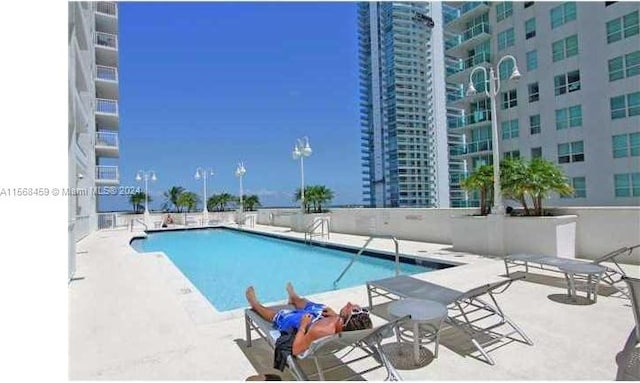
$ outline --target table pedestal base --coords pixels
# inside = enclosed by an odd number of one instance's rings
[[[425,347],[419,347],[419,362],[416,364],[414,349],[414,345],[411,343],[399,342],[393,342],[382,345],[382,350],[389,359],[395,368],[402,370],[412,370],[421,368],[431,363],[434,359],[433,353]]]

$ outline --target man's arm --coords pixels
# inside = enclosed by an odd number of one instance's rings
[[[308,327],[312,319],[310,314],[305,314],[301,320],[299,329],[294,339],[292,347],[292,351],[293,355],[298,355],[305,351],[313,341],[312,335],[307,333]]]

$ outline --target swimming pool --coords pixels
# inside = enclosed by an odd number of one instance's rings
[[[333,290],[333,283],[354,256],[353,252],[320,246],[310,246],[300,242],[234,230],[217,228],[213,229],[151,232],[146,239],[134,239],[130,244],[139,252],[162,251],[220,312],[247,306],[244,294],[247,285],[255,286],[259,299],[265,303],[286,298],[285,283],[291,281],[302,296]],[[344,288],[363,284],[369,280],[385,278],[395,275],[395,264],[393,260],[373,256],[369,251],[358,258],[336,287]],[[400,263],[401,274],[414,274],[450,266],[405,258],[406,262],[412,261],[418,264]]]

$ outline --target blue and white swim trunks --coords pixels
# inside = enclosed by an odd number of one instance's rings
[[[312,302],[308,302],[303,309],[282,309],[277,312],[273,319],[273,323],[277,330],[282,331],[289,331],[294,328],[298,330],[302,319],[305,314],[310,314],[312,318],[312,323],[322,318],[322,312],[325,307],[325,305]]]

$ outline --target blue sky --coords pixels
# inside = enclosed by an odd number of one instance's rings
[[[334,204],[361,203],[361,182],[356,3],[148,3],[124,2],[119,4],[120,82],[120,157],[118,161],[122,186],[142,186],[134,180],[138,169],[154,169],[159,181],[150,184],[151,208],[159,208],[162,202],[161,193],[176,184],[202,195],[202,182],[193,178],[197,166],[213,167],[215,174],[208,182],[208,194],[224,192],[239,195],[239,183],[234,174],[237,163],[242,160],[247,170],[244,180],[245,194],[259,194],[263,206],[293,206],[292,193],[300,184],[300,165],[290,157],[296,138],[308,136],[313,150],[313,155],[305,160],[305,184],[323,184],[335,191]],[[101,210],[130,209],[127,198],[116,197],[101,200]]]

